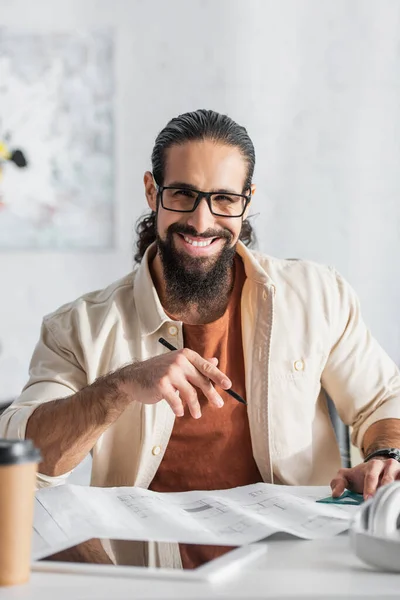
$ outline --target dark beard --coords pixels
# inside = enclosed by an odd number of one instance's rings
[[[193,227],[180,225],[175,223],[168,228],[165,242],[157,235],[156,241],[162,264],[166,287],[166,310],[172,313],[177,313],[181,312],[190,305],[195,305],[200,316],[205,317],[209,313],[216,310],[220,306],[226,306],[227,299],[231,290],[232,270],[236,247],[228,245],[233,236],[229,230],[208,230],[200,236]],[[173,233],[178,233],[205,238],[214,237],[225,238],[226,242],[219,254],[210,258],[206,257],[192,257],[177,250],[174,245],[173,238]]]

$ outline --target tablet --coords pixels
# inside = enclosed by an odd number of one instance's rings
[[[263,543],[251,544],[243,546],[225,546],[169,543],[163,542],[136,541],[104,538],[93,538],[68,547],[50,556],[46,556],[32,564],[33,571],[140,578],[148,578],[190,580],[210,580],[227,576],[231,577],[239,573],[242,567],[263,557],[267,550],[267,545]],[[178,549],[181,560],[176,561]],[[175,556],[175,561],[170,557]]]

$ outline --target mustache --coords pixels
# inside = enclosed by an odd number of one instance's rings
[[[173,223],[168,227],[167,232],[167,237],[169,238],[175,233],[196,237],[203,238],[223,238],[228,240],[232,240],[233,234],[227,229],[208,229],[202,233],[198,233],[194,227],[188,225],[184,225],[177,223]]]

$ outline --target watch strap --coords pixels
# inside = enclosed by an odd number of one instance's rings
[[[368,462],[371,459],[377,457],[385,457],[394,459],[400,462],[400,449],[398,448],[383,448],[370,453],[364,460],[364,462]]]

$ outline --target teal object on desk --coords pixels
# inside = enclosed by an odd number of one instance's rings
[[[348,505],[358,505],[365,501],[364,500],[363,495],[353,492],[349,490],[345,490],[345,491],[341,496],[337,498],[333,498],[332,496],[325,498],[317,500],[316,502],[321,503],[335,504]]]

